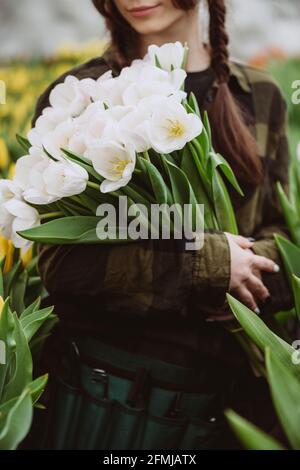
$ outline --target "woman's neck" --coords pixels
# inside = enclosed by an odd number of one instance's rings
[[[187,43],[189,48],[187,67],[187,72],[199,71],[207,69],[210,65],[211,61],[210,55],[208,49],[204,47],[203,36],[197,12],[187,12],[186,16],[178,21],[166,30],[155,34],[141,35],[141,56],[145,56],[149,45],[154,44],[160,46],[166,43],[179,41],[183,44]]]

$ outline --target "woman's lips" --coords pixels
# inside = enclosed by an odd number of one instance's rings
[[[139,17],[145,16],[150,14],[159,7],[159,3],[158,5],[140,7],[134,8],[130,10],[129,10],[132,15],[132,16]]]

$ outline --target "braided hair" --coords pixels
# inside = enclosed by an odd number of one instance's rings
[[[236,102],[228,86],[230,75],[228,43],[229,45],[229,37],[226,31],[226,6],[224,0],[207,0],[208,4],[210,17],[209,30],[209,37],[211,52],[211,65],[218,79],[219,85],[209,115],[212,126],[213,138],[215,148],[227,158],[236,174],[240,180],[255,185],[262,181],[263,171],[261,162],[258,156],[257,145],[255,140],[245,123],[245,117],[241,108]]]
[[[226,7],[225,0],[207,0],[210,18],[209,25],[209,36],[211,60],[211,66],[215,73],[219,84],[211,106],[209,110],[209,116],[212,126],[214,148],[225,156],[230,163],[236,175],[240,181],[254,186],[261,182],[263,175],[262,165],[258,155],[256,142],[245,122],[245,117],[240,105],[235,100],[228,85],[230,77],[229,56],[228,44],[229,38],[226,28]],[[104,18],[111,37],[111,47],[112,55],[119,68],[129,65],[132,60],[139,57],[139,35],[122,16],[112,0],[92,0],[95,7]],[[172,0],[174,6],[186,11],[195,8],[200,0]]]

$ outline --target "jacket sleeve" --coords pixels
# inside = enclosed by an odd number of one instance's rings
[[[267,163],[266,172],[268,180],[265,185],[267,193],[265,199],[263,214],[263,224],[256,231],[253,236],[256,240],[253,250],[256,254],[269,258],[276,262],[281,268],[279,273],[273,274],[263,273],[263,281],[269,290],[271,295],[270,303],[262,306],[264,313],[276,313],[277,311],[290,309],[293,305],[293,298],[282,261],[274,239],[274,234],[280,234],[285,237],[289,238],[288,230],[282,212],[276,190],[276,185],[279,181],[288,195],[288,183],[289,161],[290,157],[287,133],[287,115],[286,104],[278,88],[277,87],[274,95],[271,113],[269,132],[269,148],[272,149],[267,158]]]
[[[186,316],[187,306],[192,299],[193,306],[199,305],[199,312],[223,307],[230,280],[230,252],[226,236],[221,232],[205,233],[203,248],[197,251],[186,251],[184,240],[146,240],[133,243],[114,245],[72,245],[56,246],[44,245],[40,246],[39,269],[42,279],[49,293],[53,295],[78,296],[89,296],[106,299],[106,310],[133,314],[145,317],[171,313]]]

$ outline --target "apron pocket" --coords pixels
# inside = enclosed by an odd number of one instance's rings
[[[106,446],[106,450],[134,450],[139,448],[138,444],[140,440],[145,414],[144,409],[133,408],[123,403],[115,401],[114,408],[111,418],[110,429]]]
[[[170,450],[178,448],[187,424],[186,419],[177,419],[148,415],[146,418],[144,423],[143,434],[139,448],[143,450],[162,449]]]
[[[66,450],[74,449],[79,416],[81,407],[82,399],[81,390],[72,387],[61,381],[57,381],[55,385],[54,384],[55,390],[51,405],[51,414],[49,420],[46,438],[46,448],[49,448],[53,450]]]
[[[99,450],[106,449],[108,437],[114,412],[114,402],[107,399],[97,399],[85,393],[82,399],[80,412],[77,423],[76,442],[76,449],[81,450],[92,450],[96,449]]]

